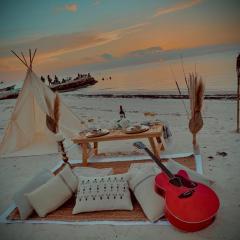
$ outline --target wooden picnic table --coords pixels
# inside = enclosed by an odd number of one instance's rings
[[[138,139],[142,139],[147,138],[154,153],[157,157],[160,157],[160,151],[165,149],[165,142],[163,136],[163,126],[159,124],[160,125],[155,125],[150,127],[147,131],[140,133],[126,133],[122,130],[110,130],[110,133],[106,135],[98,137],[86,137],[86,133],[80,133],[71,140],[76,144],[77,144],[81,145],[82,149],[82,157],[83,165],[87,165],[89,157],[92,151],[96,156],[98,153],[98,144],[101,142],[108,141],[123,140]],[[88,146],[92,143],[93,145],[93,149],[89,149]]]

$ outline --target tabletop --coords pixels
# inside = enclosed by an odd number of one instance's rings
[[[159,137],[162,135],[163,127],[163,126],[159,124],[159,125],[150,126],[149,130],[139,133],[132,133],[130,134],[125,132],[121,130],[110,130],[110,133],[106,135],[98,137],[86,137],[86,133],[80,133],[73,138],[72,140],[73,142],[79,144],[79,143],[98,142],[104,141],[119,140],[129,139],[144,138]]]

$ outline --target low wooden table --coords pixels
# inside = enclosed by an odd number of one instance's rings
[[[155,125],[150,127],[150,129],[144,132],[140,133],[134,133],[128,134],[130,133],[125,133],[121,130],[111,130],[109,134],[103,136],[97,137],[90,137],[92,138],[86,137],[86,133],[80,133],[79,135],[72,139],[72,141],[76,144],[80,144],[82,147],[82,155],[83,165],[87,165],[89,157],[91,153],[91,149],[88,149],[88,145],[93,142],[93,152],[96,156],[98,153],[98,143],[106,141],[123,140],[138,139],[142,139],[147,138],[151,146],[152,150],[156,156],[160,157],[160,151],[165,149],[165,143],[164,139],[162,135],[163,131],[163,126],[161,125]]]

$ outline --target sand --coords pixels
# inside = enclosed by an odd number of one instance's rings
[[[170,226],[156,226],[152,225],[140,226],[114,226],[106,225],[84,226],[62,225],[32,224],[0,224],[0,239],[102,239],[183,239],[219,239],[239,239],[240,233],[240,173],[240,134],[236,134],[234,131],[236,127],[235,120],[235,112],[236,106],[235,102],[228,100],[206,100],[204,108],[204,127],[201,131],[198,138],[201,148],[201,152],[203,160],[204,173],[216,181],[214,188],[220,197],[221,203],[221,207],[217,217],[214,223],[206,229],[195,233],[182,233]],[[127,117],[133,122],[147,120],[144,116],[144,112],[156,112],[155,119],[160,119],[169,123],[173,133],[173,140],[165,153],[188,152],[192,151],[191,142],[191,135],[188,130],[187,120],[181,100],[161,99],[118,99],[91,98],[67,95],[65,99],[66,104],[71,107],[73,111],[85,121],[87,126],[111,127],[114,119],[118,119],[118,110],[120,103],[125,108]],[[54,166],[59,159],[59,155],[53,155],[11,158],[0,158],[0,212],[2,213],[11,202],[13,194],[27,181],[42,168],[50,168]],[[15,100],[5,100],[0,102],[0,135],[2,136],[4,127],[10,116]],[[100,145],[100,151],[105,152],[134,151],[131,142],[123,141],[122,142]],[[70,154],[71,158],[79,158],[77,151],[73,149]],[[221,156],[216,152],[226,152],[227,156]],[[88,122],[89,119],[94,119],[94,122]]]

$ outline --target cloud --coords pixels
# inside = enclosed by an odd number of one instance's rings
[[[99,61],[94,63],[86,64],[81,65],[81,69],[85,71],[100,71],[104,70],[117,68],[124,67],[134,66],[142,64],[165,61],[180,59],[180,56],[189,57],[194,57],[214,53],[229,51],[239,51],[240,45],[238,44],[224,44],[222,45],[209,45],[193,48],[178,49],[166,50],[162,50],[162,48],[158,46],[154,46],[149,48],[136,50],[137,51],[131,51],[124,55],[120,57],[113,57],[103,62]],[[74,66],[71,70],[75,71]],[[76,69],[80,67],[77,65]]]
[[[94,0],[93,3],[95,5],[99,5],[100,4],[100,0]]]
[[[144,49],[136,50],[137,51],[132,51],[128,53],[128,56],[133,56],[137,57],[150,55],[160,53],[162,50],[162,48],[158,46],[154,47],[152,47]]]
[[[72,12],[76,12],[78,8],[77,4],[73,3],[71,4],[66,4],[64,7],[65,10]]]
[[[193,7],[193,6],[198,4],[202,2],[202,0],[188,0],[183,2],[177,3],[169,7],[163,8],[159,8],[156,13],[155,13],[153,17],[157,17],[162,15],[171,13],[183,10],[189,8]]]
[[[110,60],[113,59],[113,55],[108,53],[105,53],[100,56],[100,57],[106,60]]]
[[[79,32],[67,34],[52,35],[43,37],[38,37],[34,39],[27,39],[21,42],[16,42],[8,44],[2,45],[0,48],[0,57],[10,56],[9,49],[14,49],[17,51],[24,51],[30,49],[28,48],[33,48],[38,47],[43,55],[47,54],[50,57],[54,57],[66,54],[88,48],[92,48],[101,45],[120,39],[127,35],[140,30],[147,24],[143,23],[141,24],[134,25],[124,28],[122,28],[107,32]]]
[[[33,39],[25,39],[24,41],[5,44],[2,44],[0,48],[0,72],[7,69],[11,69],[11,71],[18,70],[22,68],[22,67],[11,54],[9,49],[13,49],[17,52],[28,52],[29,48],[33,49],[38,48],[38,54],[36,60],[37,64],[43,65],[50,64],[59,63],[59,68],[61,67],[60,60],[59,56],[63,57],[70,53],[76,53],[84,49],[93,48],[118,40],[134,32],[141,30],[146,23],[134,25],[125,28],[117,29],[112,31],[106,32],[78,32],[69,34],[53,35],[42,37],[37,37]],[[112,57],[109,55],[105,55],[97,58],[98,61],[102,61],[104,57],[109,60]],[[86,62],[86,59],[83,61]]]

